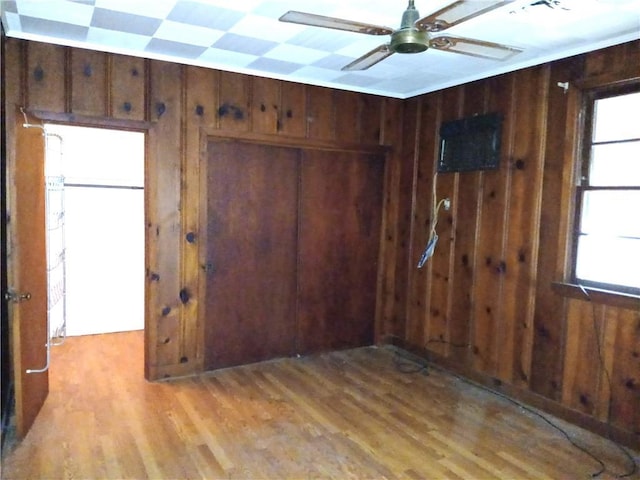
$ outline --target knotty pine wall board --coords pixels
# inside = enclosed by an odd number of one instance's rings
[[[640,423],[640,377],[638,373],[640,369],[640,315],[637,310],[623,309],[613,309],[613,311],[605,314],[607,328],[613,328],[615,332],[614,337],[606,336],[603,345],[604,350],[613,357],[611,361],[605,363],[609,369],[611,377],[610,412],[610,422],[620,428],[634,428],[637,436]]]
[[[52,45],[44,44],[39,49],[29,49],[25,44],[22,50],[21,61],[26,60],[25,70],[21,78],[26,78],[27,82],[25,93],[25,103],[32,109],[59,112],[68,112],[68,101],[69,101],[67,76],[65,74],[67,65],[68,51]],[[15,43],[8,41],[6,49],[10,50]],[[11,83],[11,79],[7,78],[6,83]]]
[[[147,305],[146,319],[157,319],[153,329],[146,323],[154,348],[146,348],[147,359],[145,363],[148,378],[157,378],[166,361],[172,359],[172,364],[187,364],[191,353],[183,351],[182,324],[182,313],[184,302],[179,293],[183,290],[183,280],[180,275],[183,257],[182,253],[184,242],[181,236],[182,215],[181,194],[183,169],[181,152],[183,147],[182,140],[182,97],[183,66],[166,62],[150,62],[149,116],[153,124],[149,134],[147,172],[146,176],[147,220],[148,264],[148,268],[159,276],[157,281],[147,282],[147,294],[150,300]]]
[[[13,155],[14,123],[17,105],[71,122],[147,130],[147,372],[149,379],[192,373],[202,369],[202,232],[202,187],[199,175],[207,132],[229,132],[229,136],[260,135],[277,143],[279,137],[331,142],[353,141],[355,133],[344,128],[355,124],[359,143],[369,146],[383,144],[391,147],[386,170],[375,338],[423,349],[443,364],[532,400],[540,397],[545,407],[603,432],[611,424],[615,432],[636,440],[640,431],[638,311],[609,306],[598,310],[605,364],[611,366],[611,393],[601,367],[590,376],[577,372],[594,337],[583,318],[590,310],[551,291],[550,282],[558,280],[566,261],[567,195],[573,158],[571,134],[576,97],[557,86],[557,82],[588,85],[640,76],[640,41],[630,43],[403,101],[334,91],[326,89],[103,53],[88,53],[71,48],[6,39],[6,122],[9,156]],[[424,246],[430,206],[438,122],[494,109],[504,109],[507,142],[499,171],[439,175],[437,198],[450,196],[453,210],[439,213],[439,247],[426,269],[418,273],[415,267]],[[442,338],[458,344],[473,344],[465,349],[428,341]],[[84,88],[96,88],[96,98],[89,98]]]
[[[562,178],[565,164],[564,152],[566,124],[572,120],[567,115],[568,97],[561,88],[548,88],[548,103],[547,118],[554,121],[546,121],[543,173],[540,210],[540,223],[545,228],[540,228],[538,236],[538,260],[536,276],[536,291],[533,330],[531,369],[529,383],[531,390],[551,399],[560,400],[562,383],[564,323],[556,320],[564,316],[565,298],[551,294],[551,282],[556,281],[561,270],[556,267],[562,262],[560,249],[561,239],[564,234],[558,221],[564,214],[560,200],[563,194],[563,183],[556,180]],[[555,63],[550,70],[549,85],[556,85],[576,75],[575,70],[580,67],[574,58]]]
[[[118,119],[144,121],[148,116],[145,91],[148,87],[148,61],[141,58],[122,56],[107,56],[107,67],[109,75],[107,79],[107,96],[109,103],[109,109],[106,116]]]
[[[403,282],[407,281],[406,269],[407,249],[410,243],[407,239],[407,232],[397,230],[401,226],[406,229],[407,222],[398,222],[397,218],[411,211],[411,167],[411,162],[406,160],[407,152],[412,153],[412,148],[396,140],[403,138],[406,117],[413,111],[405,106],[408,102],[387,100],[384,104],[383,127],[380,140],[381,145],[392,145],[392,157],[396,160],[385,162],[383,201],[383,217],[381,221],[381,231],[379,263],[378,293],[376,303],[375,338],[380,342],[384,342],[394,337],[400,337],[404,328],[404,310],[405,304],[399,292],[404,291]]]
[[[342,142],[371,148],[381,144],[381,132],[385,130],[385,145],[399,145],[400,129],[384,128],[389,125],[402,125],[403,104],[400,100],[358,94],[182,65],[6,38],[8,124],[9,154],[14,155],[12,130],[17,107],[24,107],[33,115],[38,114],[45,119],[83,125],[142,130],[147,131],[146,188],[146,354],[147,378],[154,379],[197,372],[203,368],[203,279],[205,263],[200,227],[204,224],[202,204],[204,190],[200,173],[208,134],[236,137],[258,136],[267,143],[314,142],[325,142],[328,146]],[[385,192],[395,202],[399,178],[395,176]],[[395,255],[398,236],[393,236],[390,251]],[[386,267],[396,270],[395,258]],[[393,114],[393,119],[382,118]]]
[[[432,257],[433,261],[431,277],[426,280],[432,285],[430,293],[430,304],[431,312],[443,315],[448,319],[446,327],[450,337],[443,339],[450,342],[452,346],[437,344],[438,338],[431,335],[427,336],[427,341],[435,341],[431,345],[437,348],[443,348],[445,352],[459,363],[466,365],[470,360],[470,349],[456,345],[468,345],[471,332],[469,318],[459,314],[460,310],[467,311],[472,305],[472,288],[475,258],[475,251],[460,255],[456,247],[458,228],[457,222],[458,212],[463,212],[466,207],[476,208],[474,205],[464,205],[459,202],[459,193],[461,186],[459,174],[447,175],[438,175],[436,182],[437,184],[436,199],[451,198],[451,209],[447,211],[441,210],[438,220],[439,232],[442,232],[442,258]],[[461,118],[465,99],[467,92],[463,87],[459,89],[450,89],[440,92],[442,96],[440,118],[440,123]],[[463,294],[454,299],[453,292],[457,289],[462,289]],[[431,162],[435,170],[436,159]],[[452,317],[459,320],[452,322]],[[435,155],[440,155],[438,149]],[[438,129],[435,135],[439,135]]]
[[[640,78],[640,41],[431,93],[406,102],[403,146],[414,146],[413,156],[407,152],[402,158],[412,168],[411,215],[397,215],[397,231],[411,230],[407,267],[408,289],[395,272],[396,295],[405,298],[404,311],[396,303],[393,311],[385,313],[382,333],[412,351],[421,352],[444,366],[522,398],[544,398],[544,408],[605,434],[610,426],[613,435],[630,445],[640,445],[639,398],[636,378],[640,378],[640,363],[636,360],[640,345],[631,325],[640,324],[640,312],[610,305],[597,304],[595,321],[591,321],[592,307],[585,299],[567,299],[551,289],[551,282],[565,279],[572,214],[578,114],[580,106],[579,88]],[[429,146],[438,139],[437,128],[428,124],[497,110],[504,115],[500,169],[491,171],[438,174],[436,198],[452,198],[452,212],[441,211],[438,226],[440,238],[435,254],[421,272],[415,267],[425,242],[425,201],[430,198],[436,154]],[[402,312],[406,314],[404,336],[397,338],[399,327],[391,321]],[[602,346],[602,360],[596,355],[596,337]],[[466,345],[462,348],[440,343],[439,339]],[[571,84],[567,93],[556,84],[567,81]],[[602,361],[612,376],[611,389]]]
[[[548,70],[543,67],[520,70],[513,75],[514,93],[512,116],[512,149],[505,161],[509,163],[501,170],[507,173],[508,192],[505,224],[503,250],[504,270],[503,274],[502,307],[496,346],[498,352],[496,376],[510,383],[526,386],[530,375],[530,355],[532,339],[533,310],[535,302],[535,282],[540,212],[540,196],[542,184],[544,132],[548,102],[546,96],[548,81]]]
[[[93,51],[80,49],[77,49],[71,52],[71,112],[82,115],[95,115],[106,116],[108,105],[108,79],[106,72],[108,57],[101,53]]]
[[[200,225],[206,225],[206,209],[201,206],[200,198],[206,190],[206,175],[203,175],[207,140],[206,132],[219,126],[219,117],[215,105],[219,105],[217,94],[219,82],[219,72],[213,70],[187,66],[185,76],[185,86],[183,95],[185,96],[183,117],[186,121],[183,127],[184,143],[183,154],[183,183],[180,203],[188,207],[182,210],[182,222],[181,237],[184,250],[181,276],[183,288],[189,293],[190,300],[182,306],[182,333],[183,351],[191,353],[194,371],[202,369],[204,364],[204,349],[203,345],[204,325],[204,298],[206,290],[204,282],[200,282],[200,273],[207,260],[201,254],[202,241],[207,237],[200,232]]]

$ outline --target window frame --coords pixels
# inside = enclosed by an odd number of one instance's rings
[[[587,287],[614,294],[636,297],[640,297],[640,288],[583,279],[578,279],[577,275],[578,245],[581,234],[581,221],[583,208],[584,192],[591,191],[640,190],[640,186],[592,186],[588,184],[591,165],[592,147],[599,142],[593,142],[593,134],[595,115],[595,105],[597,100],[620,96],[640,92],[640,80],[627,83],[601,86],[583,90],[580,112],[580,120],[577,158],[578,160],[576,181],[573,195],[574,201],[573,226],[571,230],[569,275],[571,284]]]

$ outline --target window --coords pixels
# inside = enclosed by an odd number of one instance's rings
[[[625,293],[640,294],[640,84],[632,87],[592,91],[586,95],[584,136],[581,173],[577,190],[577,213],[575,223],[573,281],[578,284]]]

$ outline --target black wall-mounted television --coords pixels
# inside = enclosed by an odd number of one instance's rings
[[[490,113],[442,123],[440,129],[440,153],[437,165],[437,172],[459,172],[479,170],[497,169],[499,165],[502,122],[503,118],[500,113]]]

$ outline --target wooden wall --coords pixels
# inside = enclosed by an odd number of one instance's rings
[[[25,107],[31,116],[78,124],[119,127],[147,131],[146,190],[147,233],[146,286],[146,376],[151,379],[197,372],[203,368],[203,310],[205,249],[199,244],[199,229],[207,224],[203,217],[201,162],[206,160],[206,139],[208,135],[244,138],[262,138],[269,144],[308,142],[316,144],[368,146],[400,144],[403,105],[401,101],[175,64],[38,43],[6,39],[7,122],[10,172],[17,107]],[[389,246],[397,242],[392,226],[387,226]]]
[[[383,228],[376,322],[377,340],[394,342],[425,355],[451,369],[603,433],[607,425],[627,443],[639,442],[640,422],[640,308],[633,306],[619,307],[564,296],[551,288],[552,281],[563,280],[570,206],[577,85],[639,76],[640,44],[636,42],[402,101],[258,78],[181,65],[8,39],[5,56],[9,169],[16,105],[61,121],[147,130],[147,275],[146,376],[151,379],[197,372],[203,368],[202,299],[204,287],[199,229],[202,224],[200,167],[208,134],[301,139],[317,142],[391,146],[386,169]],[[421,271],[415,267],[427,238],[439,125],[442,121],[497,110],[505,114],[501,168],[496,171],[439,175],[436,197],[451,197],[452,209],[439,215],[439,240],[435,255]],[[604,363],[611,375],[611,389],[595,350],[595,334],[600,336]],[[556,83],[566,81],[572,84],[567,95]]]
[[[585,298],[567,296],[551,283],[566,280],[567,242],[571,219],[574,149],[581,88],[640,77],[640,42],[634,42],[589,54],[511,73],[407,100],[402,142],[408,147],[396,168],[401,176],[391,197],[399,204],[395,219],[401,240],[393,254],[407,262],[386,273],[396,279],[392,305],[386,304],[380,330],[381,337],[413,350],[467,376],[605,433],[607,424],[625,443],[640,445],[640,300],[616,306],[596,299],[590,304]],[[439,240],[434,257],[420,270],[415,267],[428,238],[439,125],[442,121],[496,111],[504,114],[501,167],[492,171],[437,175],[437,198],[451,198],[452,210],[439,212]],[[567,93],[556,83],[569,81]],[[602,348],[602,361],[598,357],[597,338]],[[604,366],[610,374],[610,386]]]

